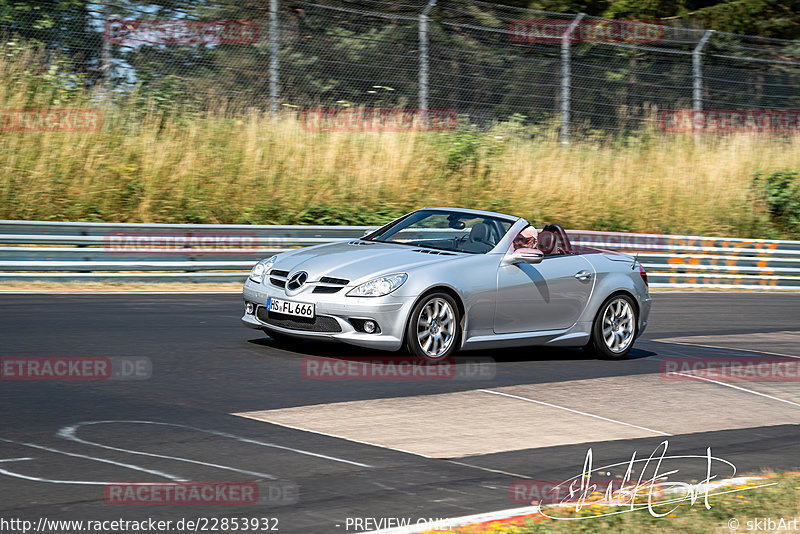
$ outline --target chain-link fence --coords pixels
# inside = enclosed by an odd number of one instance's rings
[[[772,110],[800,109],[800,42],[736,35],[678,26],[671,21],[616,21],[581,15],[528,10],[469,0],[332,0],[323,4],[299,1],[269,0],[140,3],[129,0],[102,0],[89,6],[80,16],[70,11],[51,13],[48,24],[41,24],[42,12],[31,11],[0,19],[0,30],[38,40],[65,53],[90,84],[104,87],[107,92],[122,91],[137,85],[166,99],[191,98],[205,106],[221,100],[278,112],[294,112],[311,107],[446,109],[475,124],[509,120],[546,124],[559,128],[564,141],[571,132],[615,131],[664,126],[664,110],[760,110],[773,118]],[[799,128],[790,116],[780,116],[779,132]]]

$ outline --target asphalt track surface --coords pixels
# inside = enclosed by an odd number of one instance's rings
[[[800,400],[796,383],[739,383],[747,392],[704,381],[657,383],[660,364],[669,357],[694,359],[729,355],[759,357],[772,353],[800,356],[792,337],[800,328],[800,294],[656,293],[649,327],[625,362],[598,361],[579,350],[521,349],[464,353],[456,358],[493,357],[494,377],[474,380],[332,381],[303,379],[300,361],[309,354],[338,360],[352,356],[381,358],[386,354],[338,345],[305,342],[287,347],[240,325],[241,298],[234,294],[0,295],[0,356],[85,356],[150,357],[153,377],[139,381],[0,381],[0,518],[83,520],[222,517],[277,517],[279,532],[327,533],[356,532],[352,518],[445,518],[523,506],[509,500],[508,483],[522,477],[559,482],[580,473],[587,450],[592,447],[595,465],[627,461],[634,451],[645,457],[667,438],[671,455],[703,455],[710,446],[714,454],[735,464],[739,474],[800,469]],[[297,503],[278,506],[122,506],[105,503],[102,483],[114,481],[166,481],[153,472],[168,473],[191,481],[238,481],[259,479],[255,472],[300,486]],[[501,405],[504,421],[486,421],[486,425],[505,425],[492,441],[480,436],[480,408],[476,413],[474,441],[459,432],[449,421],[460,412],[455,400],[484,391],[548,392],[530,409],[547,409],[541,401],[571,408],[542,418],[526,412],[527,403]],[[370,404],[413,407],[402,424],[442,430],[414,435],[419,447],[446,452],[449,442],[478,452],[513,435],[508,451],[447,457],[418,454],[393,445],[392,420],[370,430]],[[334,408],[341,402],[355,402],[353,410],[367,423],[327,435],[301,428],[319,404]],[[275,424],[234,414],[257,412],[295,420],[296,424]],[[637,425],[651,429],[666,428],[664,433],[624,438]],[[564,444],[541,447],[556,426]],[[87,422],[73,433],[83,442],[65,438],[63,429]],[[681,481],[703,478],[688,465]],[[575,412],[609,415],[618,425]],[[577,421],[565,428],[559,414]],[[332,425],[349,426],[347,416]],[[659,415],[646,413],[650,402]],[[372,440],[349,438],[371,434]]]

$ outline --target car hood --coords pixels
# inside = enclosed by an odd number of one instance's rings
[[[419,251],[440,252],[427,249],[396,244],[351,240],[352,241],[334,243],[305,248],[280,255],[272,269],[284,270],[289,272],[304,271],[308,273],[310,281],[316,281],[323,276],[347,279],[354,282],[396,272],[406,272],[429,264],[455,260],[466,255],[458,253],[431,254]]]

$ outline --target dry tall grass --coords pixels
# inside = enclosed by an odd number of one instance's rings
[[[768,235],[766,209],[755,197],[751,184],[753,172],[800,168],[800,139],[763,136],[706,137],[697,141],[687,136],[646,133],[625,142],[577,142],[564,148],[548,135],[533,136],[526,129],[506,124],[481,133],[468,128],[443,133],[325,133],[306,131],[292,115],[273,122],[262,113],[220,111],[196,115],[143,112],[141,106],[104,104],[93,95],[71,94],[67,103],[40,79],[43,73],[29,73],[34,57],[24,51],[15,58],[0,54],[0,103],[2,109],[51,106],[101,107],[105,125],[99,132],[0,132],[0,218],[139,222],[280,223],[377,223],[416,207],[438,205],[486,208],[519,214],[537,222],[558,222],[570,228],[749,236]]]

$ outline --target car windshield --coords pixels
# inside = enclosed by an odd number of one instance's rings
[[[479,215],[455,211],[427,210],[420,210],[409,215],[393,224],[365,237],[366,240],[396,243],[438,250],[484,254],[493,249],[513,224],[513,220],[483,215]]]

